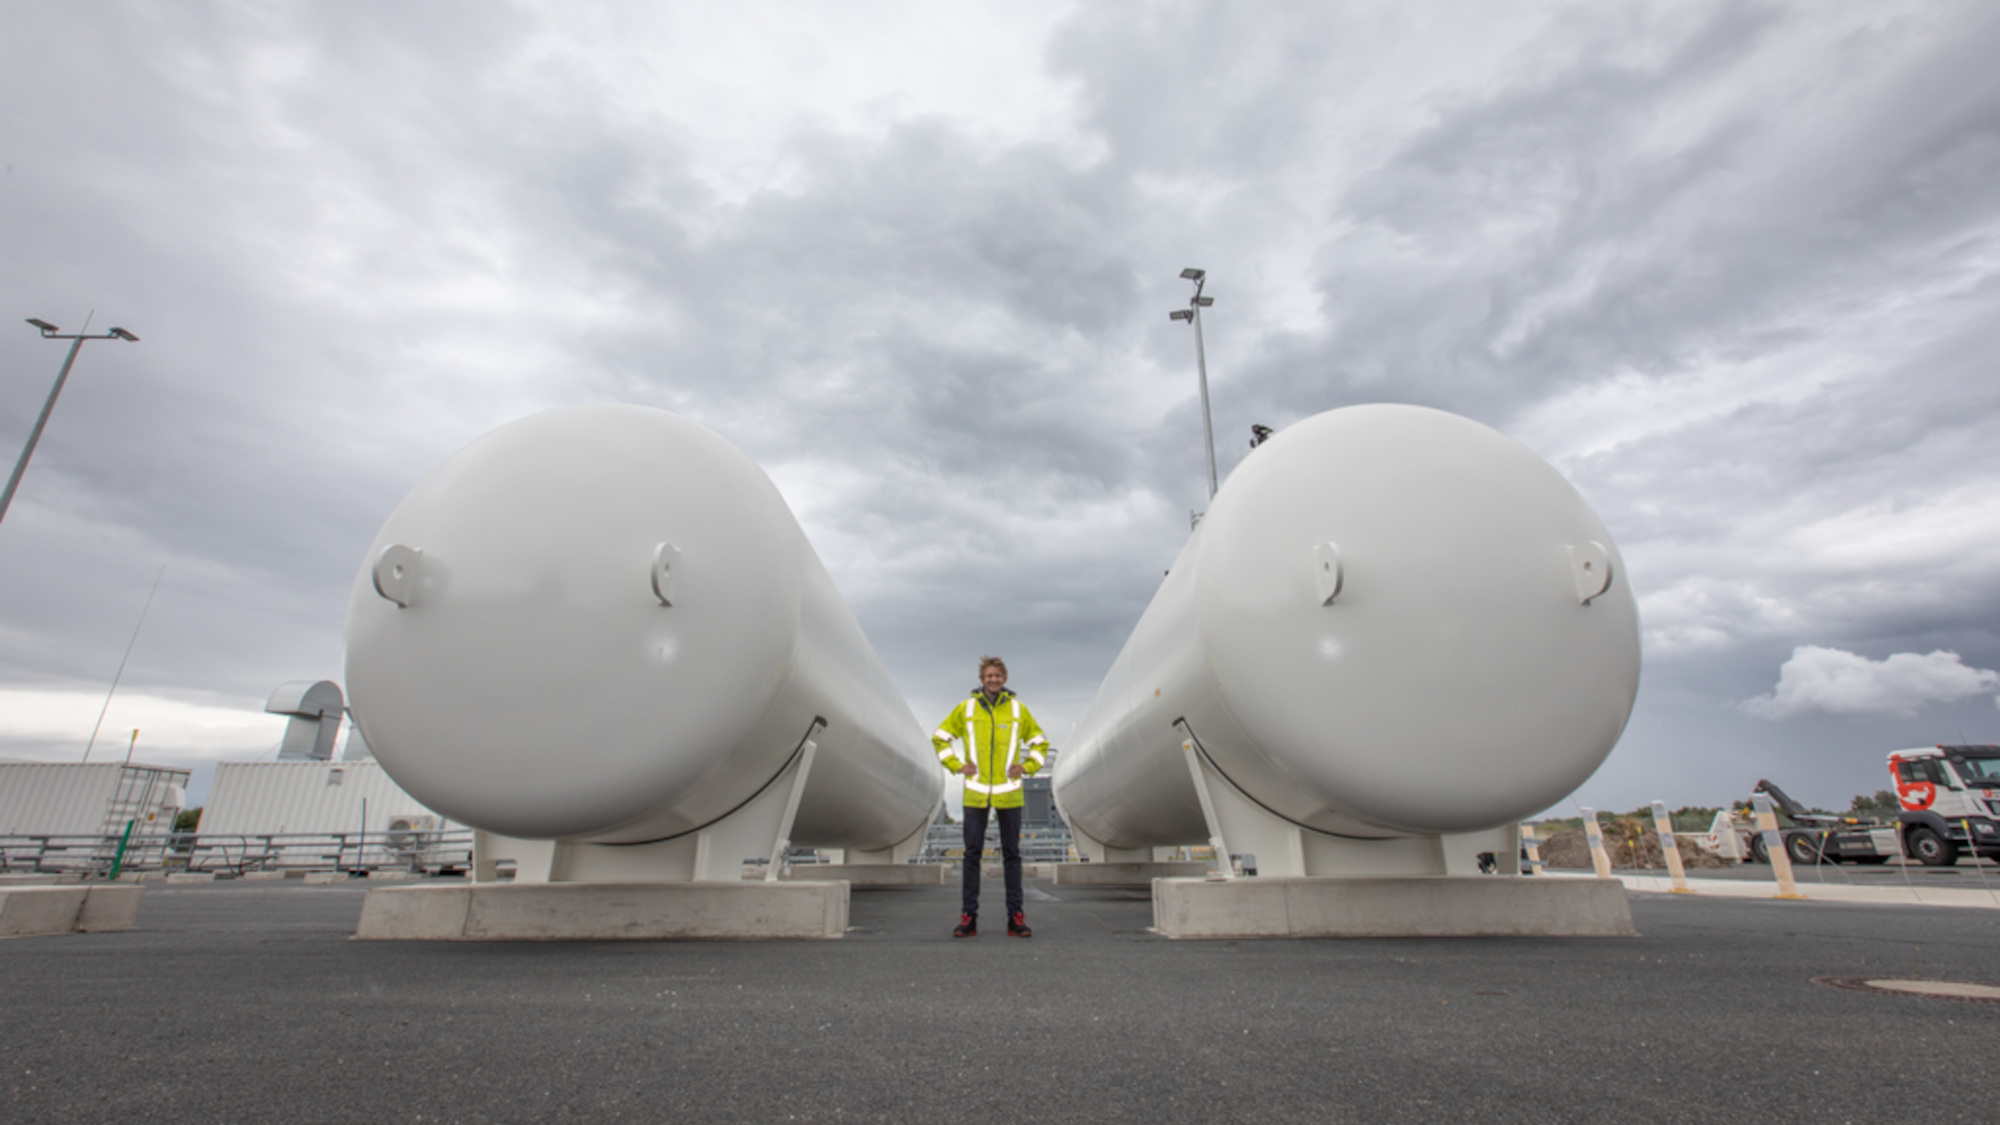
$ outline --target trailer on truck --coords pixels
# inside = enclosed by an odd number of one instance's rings
[[[1878,864],[1900,856],[1931,866],[1950,866],[1963,855],[2000,858],[2000,745],[1943,745],[1892,751],[1887,757],[1900,807],[1896,819],[1811,812],[1769,780],[1760,780],[1752,791],[1768,794],[1780,818],[1779,836],[1792,863],[1809,865],[1824,861]],[[1723,856],[1746,862],[1768,863],[1765,843],[1752,818],[1741,811],[1721,810],[1709,832],[1696,837],[1699,843]]]
[[[1898,828],[1871,817],[1817,813],[1806,809],[1770,780],[1760,780],[1752,791],[1769,795],[1778,818],[1780,840],[1791,862],[1810,866],[1823,860],[1835,862],[1880,863],[1900,854]],[[1752,814],[1746,809],[1719,809],[1708,832],[1693,834],[1697,844],[1721,857],[1743,863],[1769,863],[1768,848]]]
[[[1812,865],[1823,861],[1879,864],[1902,854],[1898,826],[1873,817],[1846,814],[1812,813],[1769,780],[1760,780],[1753,791],[1769,795],[1776,811],[1783,815],[1779,834],[1789,860],[1796,864]],[[1748,847],[1754,862],[1769,862],[1765,841],[1753,824]]]

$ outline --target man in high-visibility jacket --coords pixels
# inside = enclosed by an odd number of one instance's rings
[[[1031,712],[1006,688],[1007,670],[1003,660],[987,655],[980,660],[980,689],[954,708],[933,734],[933,744],[946,770],[963,775],[964,859],[962,890],[962,917],[952,936],[961,938],[976,936],[983,845],[990,812],[997,811],[1006,890],[1007,934],[1025,939],[1032,936],[1024,917],[1019,837],[1025,800],[1022,779],[1044,767],[1048,744]],[[963,747],[963,756],[954,746],[955,742]]]

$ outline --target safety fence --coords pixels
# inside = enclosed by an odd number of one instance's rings
[[[0,836],[0,873],[107,873],[118,860],[121,837],[96,834],[26,834]],[[167,839],[161,836],[140,840],[135,848],[127,840],[125,868],[133,870],[160,869],[167,861]]]
[[[1024,825],[1021,832],[1020,845],[1023,861],[1034,863],[1071,861],[1076,858],[1072,835],[1066,826],[1034,827]],[[922,863],[939,863],[963,858],[964,852],[964,827],[960,824],[940,824],[932,824],[927,833],[923,851],[911,862]],[[983,844],[984,858],[996,860],[1000,859],[1000,845],[997,823],[989,821]]]
[[[442,830],[396,829],[384,832],[235,834],[171,833],[125,842],[124,855],[119,856],[120,837],[48,834],[0,836],[0,872],[106,875],[114,865],[127,872],[182,872],[237,876],[260,872],[348,871],[429,874],[464,872],[471,867],[472,835],[470,829]]]

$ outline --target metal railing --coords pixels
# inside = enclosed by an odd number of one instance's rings
[[[1073,859],[1073,838],[1066,826],[1024,827],[1021,832],[1020,846],[1023,861],[1035,863],[1068,861]],[[927,832],[924,849],[913,862],[938,863],[962,859],[964,852],[962,824],[933,824]],[[995,861],[1001,859],[997,825],[990,822],[983,844],[984,859]]]
[[[96,834],[24,834],[0,836],[0,873],[79,873],[86,874],[107,872],[117,857],[120,836]],[[163,864],[161,842],[157,837],[128,843],[125,867],[131,869],[158,868]]]
[[[357,833],[283,834],[191,834],[185,838],[186,870],[240,876],[256,872],[292,872],[325,871],[424,873],[469,871],[472,860],[472,832],[468,829]]]
[[[186,833],[158,834],[129,842],[121,866],[124,871],[186,872],[238,876],[256,872],[344,871],[424,874],[470,870],[473,836],[469,829],[328,833],[216,834]],[[0,872],[107,875],[117,853],[119,837],[92,834],[0,835]]]

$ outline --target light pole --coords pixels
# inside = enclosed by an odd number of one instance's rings
[[[1212,500],[1218,489],[1218,483],[1206,371],[1200,313],[1201,309],[1212,306],[1215,299],[1201,295],[1205,280],[1205,270],[1191,267],[1183,270],[1180,276],[1193,282],[1194,290],[1187,309],[1171,311],[1170,320],[1192,322],[1196,339],[1198,372],[1206,451],[1209,492]]]
[[[44,339],[72,339],[73,343],[47,400],[0,498],[0,520],[3,520],[77,356],[83,341],[90,339],[120,339],[136,343],[139,338],[125,329],[113,326],[104,334],[64,334],[54,325],[37,318],[27,318],[27,323],[37,327]]]

